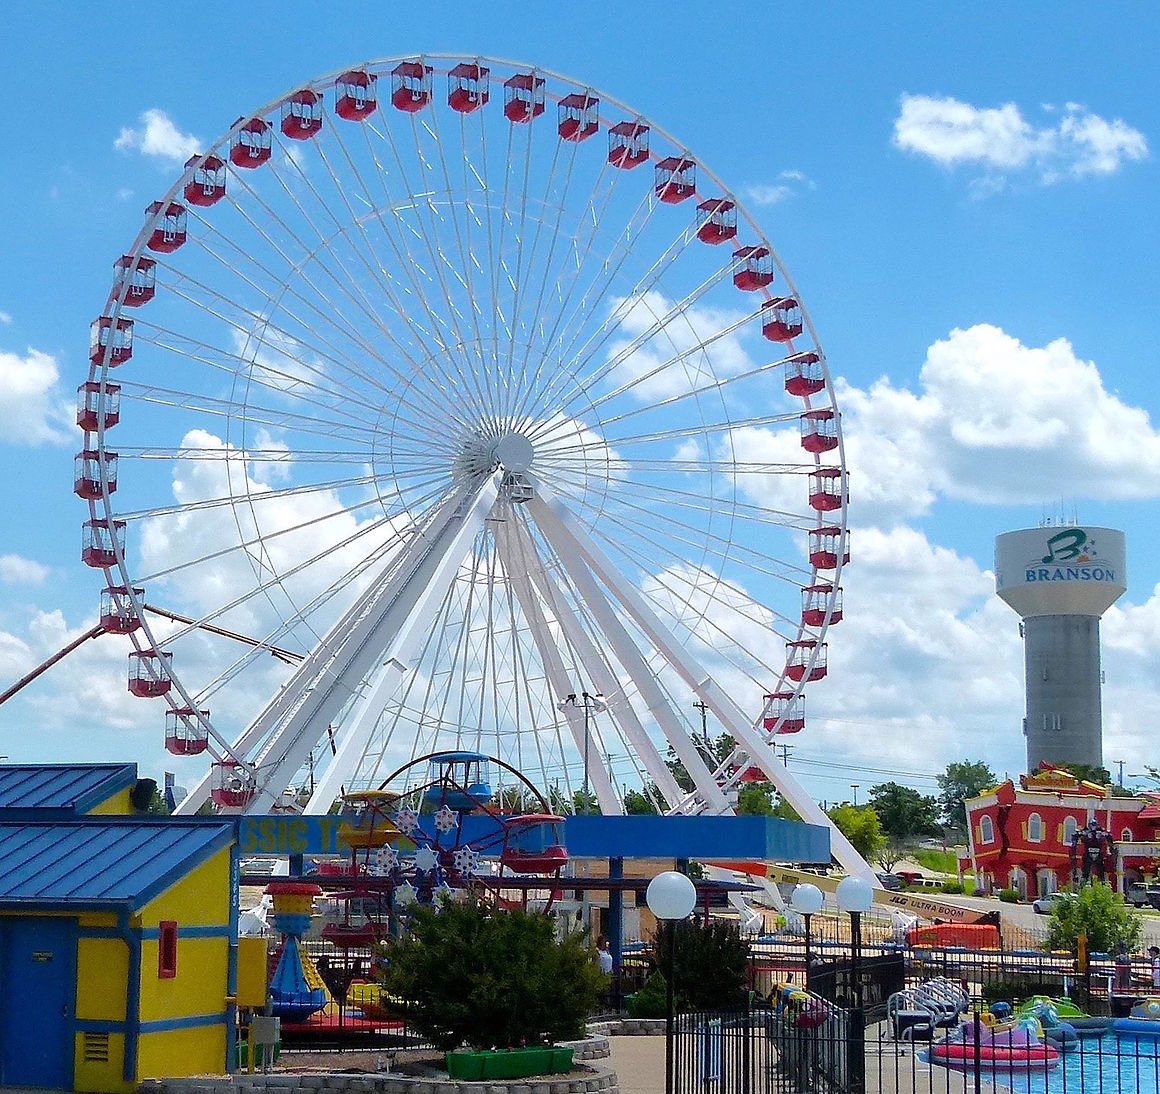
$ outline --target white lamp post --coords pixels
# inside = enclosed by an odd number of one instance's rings
[[[790,903],[791,908],[803,917],[805,929],[805,968],[804,983],[806,990],[810,991],[811,939],[811,917],[820,911],[824,902],[824,897],[818,887],[810,883],[803,883],[796,886],[791,894]]]
[[[666,1037],[665,1088],[666,1094],[673,1094],[673,1072],[674,1054],[673,1047],[674,999],[674,944],[675,922],[686,918],[692,911],[696,902],[696,890],[694,884],[686,875],[676,871],[667,871],[655,876],[650,882],[646,891],[646,901],[650,910],[658,920],[664,924],[664,932],[667,937],[665,966],[666,992]]]
[[[564,713],[571,709],[583,709],[583,799],[585,815],[589,812],[589,762],[590,744],[589,717],[607,711],[608,705],[604,696],[599,693],[591,694],[585,691],[578,696],[574,693],[566,696],[558,702],[557,709]]]
[[[850,875],[838,884],[836,895],[839,908],[849,914],[851,923],[851,952],[850,973],[853,1004],[851,1009],[849,1074],[851,1094],[862,1094],[865,1085],[864,1021],[862,985],[861,978],[861,941],[860,918],[862,913],[869,911],[873,900],[873,889],[864,879]]]

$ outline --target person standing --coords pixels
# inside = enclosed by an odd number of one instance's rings
[[[1151,963],[1152,981],[1153,988],[1160,988],[1160,947],[1153,945],[1148,948],[1148,955]]]
[[[597,954],[601,972],[611,976],[613,970],[613,958],[611,952],[608,938],[603,935],[599,935],[597,941]]]

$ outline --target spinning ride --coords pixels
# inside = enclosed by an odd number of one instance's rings
[[[742,771],[761,770],[806,820],[828,823],[769,747],[776,735],[805,727],[803,688],[827,676],[827,628],[841,618],[841,572],[849,557],[842,433],[825,358],[792,280],[738,197],[680,142],[611,96],[542,69],[478,57],[394,57],[309,82],[241,117],[150,206],[138,237],[114,265],[114,286],[91,331],[90,372],[78,395],[77,493],[89,504],[81,557],[106,575],[107,628],[132,640],[130,691],[169,705],[173,751],[212,761],[178,811],[193,812],[210,797],[222,808],[264,813],[309,770],[320,775],[309,811],[324,813],[343,791],[378,786],[384,771],[436,749],[487,750],[572,801],[586,770],[602,812],[621,813],[624,784],[654,786],[663,811],[725,813]],[[691,742],[690,699],[702,704],[739,748],[715,770]],[[562,697],[592,690],[606,697],[607,712],[557,708]],[[835,830],[838,859],[873,883],[873,873]],[[207,627],[255,637],[240,655],[208,636]],[[671,745],[694,784],[684,792],[664,762]],[[165,620],[145,612],[146,595],[174,610]]]

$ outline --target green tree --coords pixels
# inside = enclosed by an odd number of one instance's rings
[[[407,935],[389,940],[384,949],[385,962],[381,980],[388,992],[410,1002],[413,1012],[408,1021],[419,1034],[443,1050],[466,1044],[479,1050],[580,1037],[606,981],[582,933],[572,933],[557,941],[551,916],[487,907],[473,901],[462,904],[446,902],[437,915],[430,907],[415,908]]]
[[[828,809],[827,816],[850,842],[864,859],[871,860],[877,856],[884,842],[884,838],[877,813],[869,806],[854,806],[846,803]]]
[[[996,785],[996,775],[984,761],[964,760],[948,764],[943,774],[937,777],[940,792],[938,800],[943,812],[943,822],[966,832],[966,815],[964,801],[975,796]]]
[[[691,739],[697,751],[710,769],[714,769],[727,760],[735,747],[734,739],[728,733],[723,733],[707,742],[700,735],[692,735]],[[666,763],[678,785],[687,792],[692,791],[695,785],[684,764],[678,757],[675,748],[670,743]]]
[[[1045,948],[1052,950],[1060,949],[1075,952],[1080,931],[1087,933],[1088,952],[1101,951],[1111,953],[1118,948],[1120,942],[1125,942],[1130,950],[1138,946],[1142,932],[1141,917],[1125,904],[1123,897],[1099,882],[1093,882],[1081,889],[1078,894],[1066,898],[1053,908],[1048,925],[1048,936]]]
[[[630,789],[625,792],[623,799],[623,803],[626,814],[631,815],[654,815],[659,812],[658,803],[661,799],[658,789],[655,784],[650,782],[645,785],[641,790]]]
[[[774,789],[770,782],[759,781],[742,784],[738,789],[737,814],[742,815],[775,816]]]
[[[869,803],[878,815],[883,833],[895,840],[902,842],[938,833],[939,802],[933,797],[923,795],[913,789],[894,782],[888,782],[871,787]]]
[[[1065,769],[1078,779],[1106,787],[1112,784],[1113,780],[1107,768],[1103,766],[1077,762],[1059,762],[1056,767]]]

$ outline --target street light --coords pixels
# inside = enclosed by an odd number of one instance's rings
[[[674,946],[675,922],[686,918],[692,911],[696,902],[696,890],[694,884],[686,875],[676,871],[666,871],[655,876],[650,882],[646,891],[646,903],[652,913],[665,927],[664,933],[667,937],[664,977],[666,981],[666,1031],[665,1094],[673,1094],[674,1084],[674,1039],[673,1035],[674,1015]]]
[[[858,803],[857,798],[857,792],[861,784],[850,784],[853,792],[853,800],[852,804],[856,807]]]
[[[865,1060],[863,1000],[861,970],[861,933],[860,920],[861,914],[870,910],[873,898],[873,891],[870,885],[860,877],[849,876],[839,883],[836,893],[838,907],[849,914],[851,923],[851,951],[850,974],[853,1002],[850,1014],[849,1045],[849,1073],[851,1094],[862,1094],[865,1087]]]
[[[796,886],[791,894],[790,903],[791,908],[803,917],[805,929],[805,969],[804,986],[808,992],[810,988],[811,942],[811,916],[820,912],[825,898],[816,885],[805,883]]]
[[[590,743],[589,720],[591,715],[602,713],[609,708],[604,696],[599,693],[591,694],[585,691],[578,696],[574,693],[567,695],[557,703],[557,709],[565,713],[570,709],[583,709],[584,744],[583,751],[583,793],[584,813],[589,814],[589,761]]]

